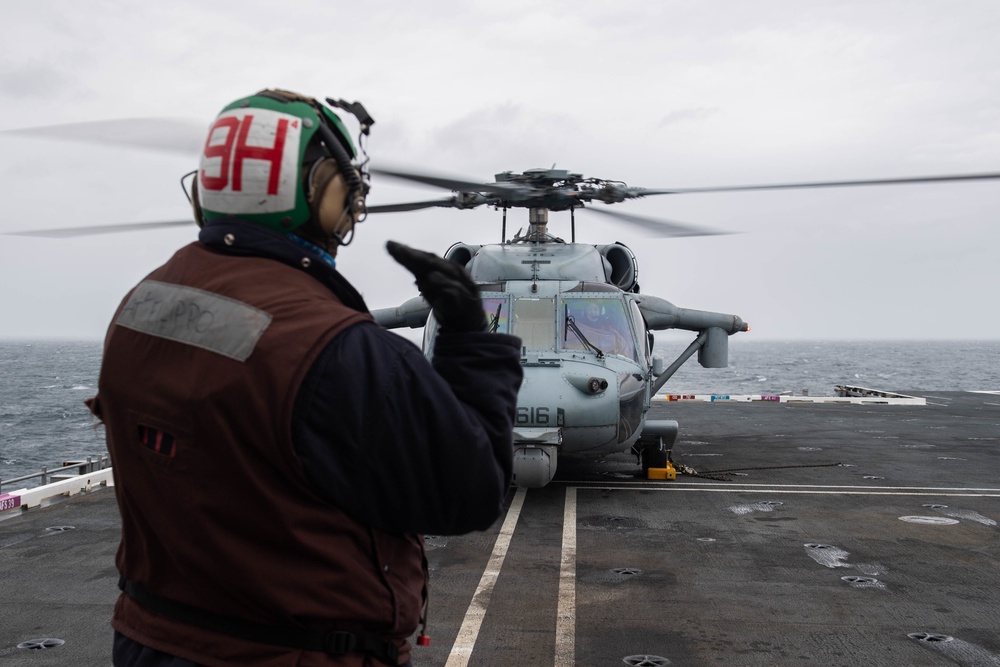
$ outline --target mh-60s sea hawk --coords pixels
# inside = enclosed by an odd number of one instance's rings
[[[677,189],[632,188],[622,182],[590,178],[556,168],[497,173],[494,183],[482,184],[442,176],[376,169],[372,173],[449,189],[453,195],[443,199],[369,207],[371,213],[407,211],[435,207],[466,209],[485,205],[504,210],[501,243],[484,245],[454,244],[444,256],[466,267],[479,285],[492,330],[520,335],[525,376],[519,396],[515,429],[515,482],[522,487],[540,487],[552,480],[559,456],[605,454],[630,450],[636,454],[644,471],[665,466],[679,427],[676,421],[646,419],[651,399],[677,369],[697,351],[699,364],[710,369],[728,366],[728,336],[750,328],[739,316],[676,307],[664,299],[639,293],[637,258],[625,244],[590,245],[575,243],[575,213],[577,209],[601,214],[664,236],[698,236],[725,233],[671,221],[643,217],[587,206],[593,202],[613,204],[650,195],[903,184],[998,179],[998,173]],[[424,299],[416,296],[398,307],[375,311],[375,318],[386,327],[424,327],[424,352],[431,356],[438,327]],[[682,329],[697,332],[694,341],[668,366],[653,351],[653,330]],[[572,228],[569,243],[548,233],[548,212],[569,210]],[[529,231],[506,238],[506,214],[509,208],[529,209]]]
[[[602,455],[630,450],[637,454],[643,468],[663,468],[678,431],[677,421],[646,419],[651,399],[676,369],[697,351],[700,364],[713,369],[728,365],[728,336],[750,328],[736,315],[678,308],[664,299],[639,293],[637,260],[625,244],[590,245],[575,242],[575,216],[570,243],[548,233],[548,211],[574,210],[595,199],[610,203],[656,193],[553,169],[535,169],[522,174],[498,173],[495,183],[483,185],[405,172],[377,170],[372,172],[450,188],[456,193],[449,199],[371,207],[370,213],[411,210],[435,206],[469,208],[485,204],[504,209],[504,238],[506,234],[506,208],[529,208],[529,229],[497,244],[475,245],[455,243],[444,256],[464,266],[479,285],[491,331],[514,334],[522,339],[521,360],[525,373],[519,396],[514,431],[514,480],[521,487],[544,487],[554,476],[559,456]],[[373,311],[377,321],[387,328],[424,326],[424,352],[431,357],[438,326],[426,302],[419,295],[398,307]],[[687,329],[698,333],[693,343],[668,367],[653,351],[653,329]],[[676,236],[712,233],[688,226],[599,211]]]

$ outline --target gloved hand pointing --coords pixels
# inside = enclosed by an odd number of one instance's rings
[[[433,310],[443,332],[485,331],[488,325],[478,288],[466,270],[456,263],[433,254],[415,249],[393,241],[388,241],[386,247],[390,255],[413,274],[418,288]]]

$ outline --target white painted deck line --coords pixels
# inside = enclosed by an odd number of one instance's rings
[[[554,667],[573,667],[575,663],[575,618],[576,530],[577,496],[575,487],[567,487],[566,492],[558,598],[555,641],[555,654]]]
[[[495,585],[500,572],[523,505],[526,492],[526,488],[518,488],[497,538],[492,554],[471,601],[446,663],[446,667],[464,667],[468,664],[475,644]]]
[[[804,489],[827,490],[858,489],[868,491],[910,491],[933,492],[977,492],[1000,493],[1000,487],[940,487],[916,486],[835,485],[787,484],[744,482],[713,482],[710,488],[724,490],[754,490],[747,487],[762,487],[766,489]],[[606,482],[600,481],[588,482],[555,480],[550,484],[567,484],[582,488],[620,488],[632,486],[637,488],[658,490],[670,487],[692,487],[696,490],[708,488],[708,482],[694,482],[672,481],[661,482],[648,480]]]
[[[831,490],[796,490],[773,487],[749,488],[733,487],[729,488],[709,487],[694,488],[688,487],[648,486],[641,489],[647,491],[680,492],[752,493],[788,494],[805,495],[849,495],[872,496],[916,496],[939,497],[995,497],[1000,498],[1000,489],[995,490],[991,493],[957,493],[936,491],[932,489],[917,491],[896,492],[888,491],[859,491],[839,490],[835,487]],[[578,488],[590,490],[640,490],[635,486],[609,484],[589,486],[579,486]]]

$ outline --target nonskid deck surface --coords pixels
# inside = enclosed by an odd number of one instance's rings
[[[632,457],[619,455],[600,462],[561,460],[556,480],[544,489],[510,492],[508,513],[488,531],[460,537],[426,536],[431,574],[430,647],[415,649],[416,665],[802,665],[845,666],[1000,665],[1000,396],[974,393],[905,392],[928,398],[926,406],[748,403],[656,403],[652,417],[678,419],[681,429],[673,460],[701,471],[727,470],[727,481],[685,476],[671,483],[641,480]],[[117,593],[113,558],[119,532],[113,492],[100,491],[0,522],[0,665],[110,665],[110,612]],[[63,646],[38,650],[15,648],[18,643],[41,638],[64,639]]]

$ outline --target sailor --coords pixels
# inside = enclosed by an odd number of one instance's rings
[[[97,395],[88,404],[105,425],[122,521],[122,537],[116,560],[122,591],[113,614],[115,666],[405,665],[411,662],[410,641],[426,613],[427,572],[422,533],[457,534],[488,528],[501,514],[512,474],[512,425],[520,381],[519,338],[489,332],[476,286],[464,269],[437,256],[389,242],[389,254],[411,271],[441,325],[431,363],[414,344],[376,325],[358,291],[336,270],[336,251],[349,243],[364,212],[367,177],[345,125],[328,105],[288,91],[265,90],[227,105],[209,131],[193,190],[199,237],[139,283],[124,299],[107,332]],[[372,122],[362,107],[329,101],[358,115],[365,135]]]

